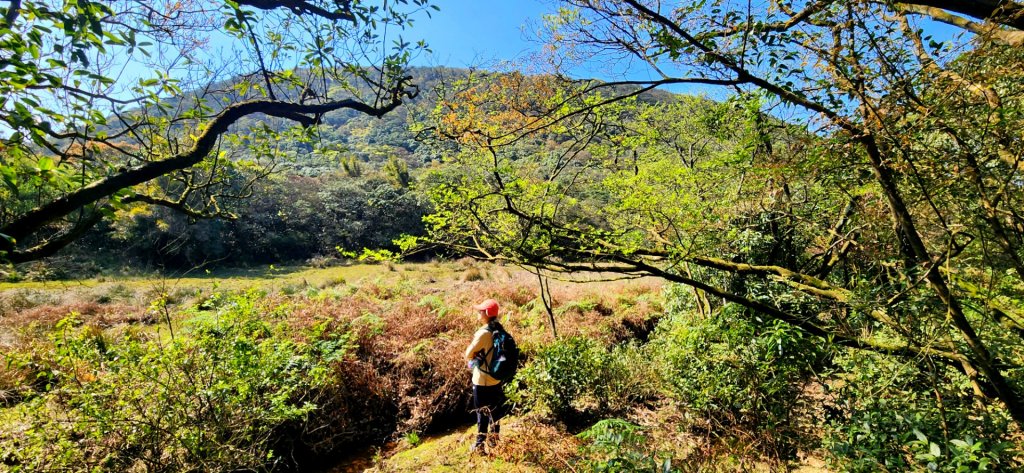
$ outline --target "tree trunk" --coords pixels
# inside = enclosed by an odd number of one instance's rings
[[[1024,399],[1009,383],[997,367],[998,363],[968,320],[958,299],[954,297],[945,278],[934,263],[918,233],[912,217],[893,178],[892,170],[886,165],[874,137],[868,134],[860,139],[865,146],[873,171],[885,194],[899,236],[906,244],[900,246],[910,253],[906,257],[927,268],[926,279],[939,298],[947,306],[947,314],[963,337],[971,351],[971,358],[976,367],[989,381],[997,396],[1005,405],[1010,415],[1018,425],[1024,427]]]

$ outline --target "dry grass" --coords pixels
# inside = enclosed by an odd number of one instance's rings
[[[522,418],[512,420],[503,424],[502,438],[496,447],[490,451],[491,455],[509,462],[535,465],[546,471],[568,471],[573,469],[573,464],[578,454],[580,443],[579,439],[558,426],[543,422],[537,418],[528,415]]]
[[[3,318],[0,327],[5,325],[13,327],[24,326],[34,324],[44,327],[51,327],[64,318],[73,314],[84,320],[102,327],[109,327],[121,324],[148,324],[155,321],[155,316],[143,306],[123,303],[105,304],[94,302],[71,302],[53,305],[44,305],[25,310]]]
[[[0,408],[14,405],[22,401],[32,391],[36,373],[28,367],[18,366],[12,363],[8,363],[5,357],[0,357]]]
[[[503,421],[501,441],[484,456],[470,453],[469,448],[477,434],[473,426],[438,435],[428,436],[415,446],[402,442],[394,443],[391,451],[378,452],[375,466],[364,471],[378,473],[404,472],[519,471],[523,472],[556,471],[576,472],[589,471],[581,461],[581,440],[563,427],[547,423],[531,415],[507,418]],[[679,425],[685,421],[674,407],[665,405],[654,409],[640,410],[629,415],[629,420],[642,426],[650,439],[647,449],[672,456],[672,467],[678,472],[757,472],[800,471],[808,473],[819,473],[828,471],[820,460],[812,457],[788,464],[766,461],[756,451],[740,454],[742,447],[728,445],[720,439],[701,439],[680,430]],[[334,469],[332,473],[365,470],[361,469]]]

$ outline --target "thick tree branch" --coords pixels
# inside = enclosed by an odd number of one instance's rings
[[[826,282],[815,277],[793,271],[779,266],[763,265],[754,265],[743,263],[737,263],[717,258],[696,256],[686,260],[698,265],[722,270],[737,274],[771,275],[786,283],[806,293],[844,303],[849,302],[852,296],[848,290],[830,285]]]
[[[337,21],[342,20],[353,22],[357,19],[351,10],[351,2],[347,0],[334,0],[334,2],[339,8],[335,10],[329,10],[316,4],[316,2],[303,0],[237,0],[238,5],[244,5],[264,10],[273,10],[279,8],[286,8],[299,15],[308,14],[312,14],[323,18]]]
[[[954,295],[947,280],[932,261],[932,257],[922,239],[914,219],[907,206],[902,193],[896,183],[894,172],[883,155],[874,136],[868,135],[860,139],[869,159],[877,181],[880,185],[886,198],[895,224],[897,237],[901,238],[905,244],[902,250],[909,259],[917,264],[930,266],[925,273],[925,278],[947,309],[947,315],[962,336],[973,355],[972,367],[976,367],[989,380],[999,399],[1003,401],[1011,417],[1019,424],[1024,424],[1024,398],[1015,386],[1011,384],[999,369],[1001,363],[989,349],[964,312],[960,299]]]
[[[12,27],[15,22],[20,14],[22,0],[10,0],[9,5],[5,11],[3,17],[6,24],[8,28]]]
[[[208,211],[198,210],[188,205],[181,200],[172,200],[155,197],[143,194],[136,194],[122,199],[122,203],[135,203],[135,202],[164,207],[174,210],[194,219],[208,219],[218,217],[225,218],[232,221],[238,217],[233,214],[222,212],[218,209],[214,211]]]
[[[923,346],[916,346],[910,343],[889,343],[874,339],[848,335],[830,329],[814,319],[796,315],[758,301],[752,300],[694,279],[638,260],[618,256],[614,258],[621,266],[597,265],[593,263],[581,264],[533,258],[528,258],[527,264],[541,267],[546,270],[564,272],[591,271],[653,276],[692,287],[755,311],[760,314],[788,323],[810,334],[843,346],[867,350],[907,358],[917,358],[923,356],[932,356],[942,359],[951,366],[959,367],[962,362],[968,361],[962,354],[933,347]]]
[[[15,251],[11,252],[5,256],[6,260],[12,263],[22,263],[36,260],[50,256],[62,249],[83,235],[103,218],[103,212],[99,210],[93,210],[88,217],[75,224],[73,228],[61,234],[47,240],[33,247],[23,251]]]
[[[946,10],[979,19],[990,21],[997,24],[1024,31],[1024,4],[1011,0],[904,0],[896,3],[909,6],[918,6]]]
[[[1024,31],[1009,31],[1001,28],[997,25],[990,25],[976,23],[960,16],[954,15],[942,9],[930,6],[909,4],[901,4],[904,13],[908,13],[928,16],[938,21],[949,24],[973,33],[984,38],[1012,46],[1019,46],[1024,44]]]

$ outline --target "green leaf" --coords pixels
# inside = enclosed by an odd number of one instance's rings
[[[46,172],[54,170],[56,167],[55,163],[52,158],[48,157],[41,157],[37,163],[37,166],[40,172]]]
[[[6,186],[16,195],[18,194],[19,190],[17,186],[18,180],[16,171],[12,167],[6,166],[0,166],[0,176],[2,176],[3,181]]]
[[[926,436],[923,432],[916,428],[913,428],[913,433],[919,441],[924,442],[928,441]]]

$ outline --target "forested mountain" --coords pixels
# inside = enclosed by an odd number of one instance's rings
[[[98,226],[59,255],[41,266],[46,269],[30,271],[33,277],[59,277],[106,268],[136,270],[167,268],[181,269],[205,265],[229,266],[282,263],[341,257],[341,251],[394,248],[392,241],[403,235],[424,235],[423,218],[430,210],[425,186],[415,185],[418,178],[435,179],[445,160],[460,153],[458,145],[435,138],[430,117],[438,106],[439,97],[450,96],[470,81],[491,76],[525,77],[518,73],[497,73],[438,67],[410,68],[411,81],[419,86],[419,95],[379,119],[350,110],[328,112],[309,135],[275,142],[273,173],[254,181],[239,178],[234,187],[252,186],[239,192],[245,198],[225,198],[219,203],[230,217],[199,219],[168,208],[140,206]],[[568,138],[555,131],[543,131],[520,141],[510,152],[526,158],[556,152]],[[257,114],[238,121],[236,129],[263,127],[282,133],[292,124],[280,118]],[[224,153],[239,163],[258,159],[245,141],[232,144]],[[675,103],[681,98],[666,91],[644,91],[638,103]],[[629,86],[609,86],[609,93],[625,94],[637,89]],[[205,99],[220,103],[216,94],[206,93]],[[231,83],[215,86],[216,90],[231,90]]]

